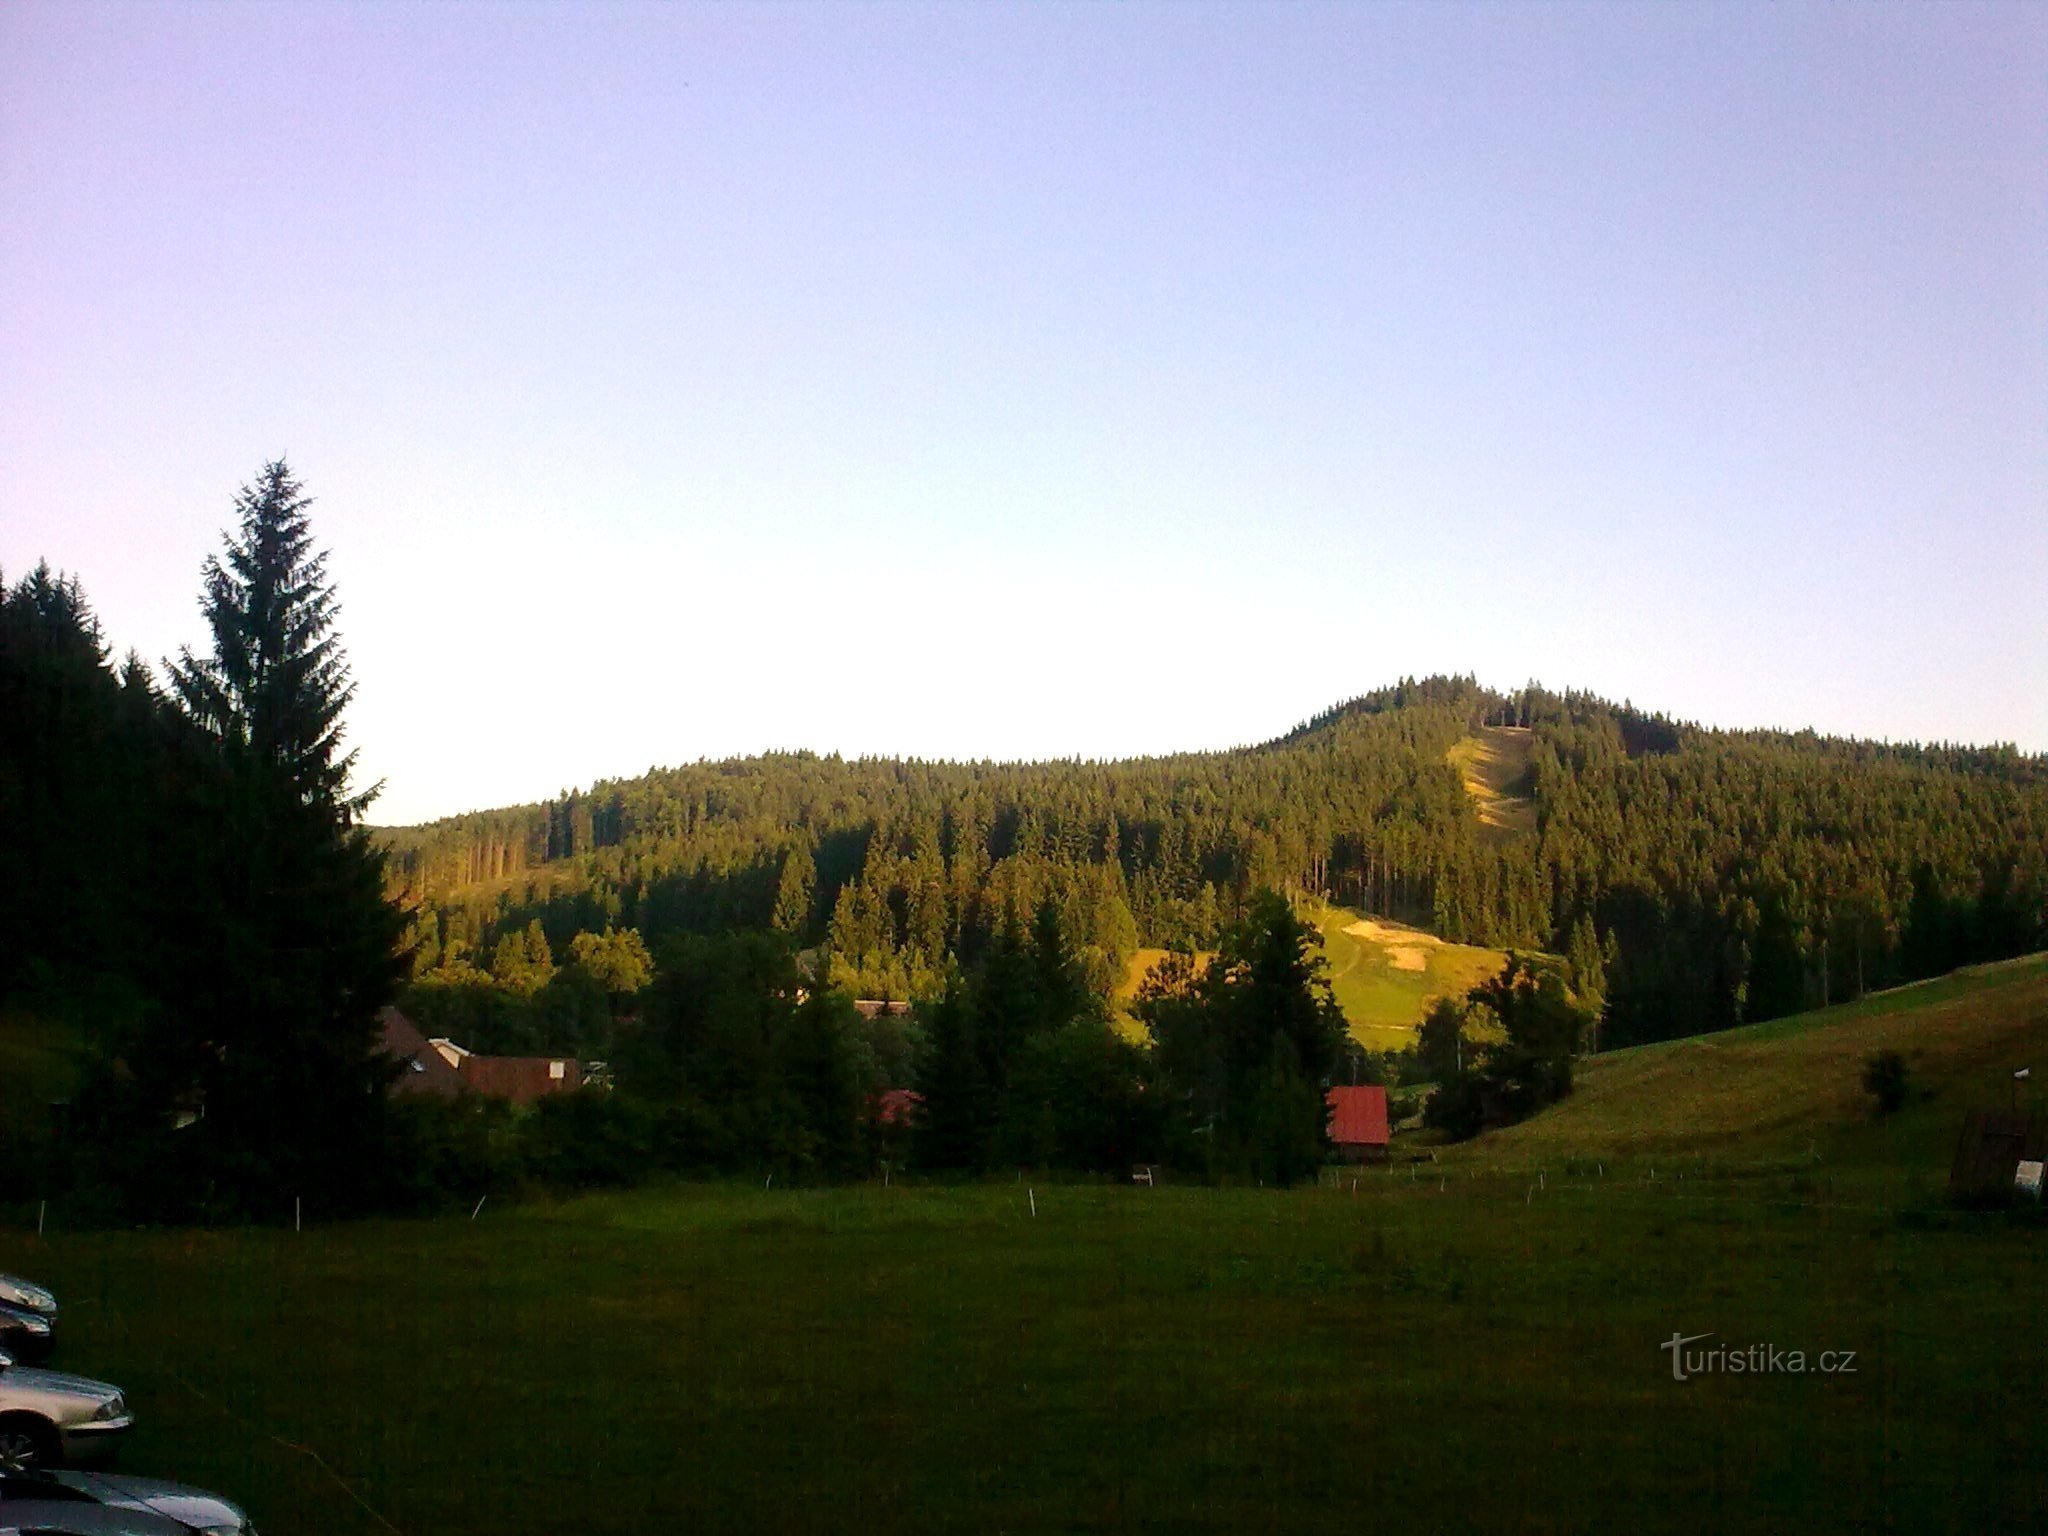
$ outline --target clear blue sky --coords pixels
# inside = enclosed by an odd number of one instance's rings
[[[1108,756],[1264,739],[1335,700],[1411,673],[1576,686],[1716,724],[1805,726],[1878,737],[2048,741],[2048,6],[605,5],[20,5],[0,7],[0,566],[11,580],[40,556],[81,576],[114,644],[157,659],[201,638],[197,578],[242,482],[285,454],[316,496],[360,691],[350,728],[386,822],[522,800],[659,764],[780,747],[931,756]]]

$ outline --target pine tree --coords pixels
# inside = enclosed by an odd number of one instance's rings
[[[317,1200],[328,1212],[371,1204],[377,1196],[387,1065],[375,1052],[378,1010],[393,998],[402,975],[403,914],[383,896],[383,860],[355,820],[374,792],[349,794],[353,754],[341,752],[341,716],[354,691],[334,624],[337,608],[321,555],[313,552],[302,489],[282,461],[270,464],[237,501],[241,529],[204,565],[202,607],[214,640],[209,656],[183,652],[171,671],[174,694],[222,767],[191,889],[206,942],[187,946],[160,1021],[137,1050],[139,1078],[152,1085],[158,1111],[193,1105],[202,1119],[178,1146],[191,1180],[220,1212],[278,1215],[296,1194]]]
[[[341,717],[355,690],[334,626],[339,609],[325,571],[326,553],[313,548],[308,513],[312,503],[282,460],[270,463],[237,498],[240,532],[227,538],[225,557],[209,556],[203,567],[202,610],[212,634],[212,653],[202,659],[185,647],[171,670],[172,685],[191,719],[218,743],[231,762],[290,785],[304,804],[332,807],[347,824],[374,798],[374,788],[350,799],[347,786],[357,754],[340,752]]]

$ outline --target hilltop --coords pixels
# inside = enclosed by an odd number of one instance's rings
[[[1066,943],[1109,998],[1141,949],[1210,949],[1261,886],[1356,914],[1325,934],[1334,967],[1348,976],[1344,928],[1367,919],[1477,950],[1538,949],[1566,957],[1575,986],[1605,996],[1601,1043],[1622,1045],[1726,1029],[2048,944],[2048,761],[2001,748],[1895,746],[1798,733],[1714,731],[1581,693],[1488,690],[1467,677],[1404,682],[1344,703],[1258,746],[1110,762],[952,763],[785,754],[694,764],[564,792],[549,801],[382,832],[394,892],[415,910],[416,967],[491,967],[501,946],[533,925],[557,951],[579,932],[631,925],[654,947],[674,933],[773,928],[830,954],[832,980],[865,996],[930,996],[1004,924],[1052,904]],[[1392,1022],[1362,1008],[1355,1024]]]

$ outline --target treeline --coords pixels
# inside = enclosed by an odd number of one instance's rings
[[[330,634],[332,597],[305,526],[305,497],[277,463],[238,501],[242,534],[203,569],[201,609],[213,634],[209,651],[169,662],[162,681],[134,654],[115,667],[80,585],[42,566],[0,591],[0,887],[0,1016],[66,1023],[83,1059],[81,1083],[60,1102],[15,1092],[0,1132],[0,1191],[67,1194],[118,1219],[172,1220],[286,1212],[294,1195],[317,1191],[330,1212],[370,1209],[388,1200],[386,1066],[373,1055],[377,1011],[403,979],[402,913],[383,898],[383,859],[355,821],[337,720],[350,686]]]
[[[416,976],[456,964],[487,969],[503,936],[534,924],[558,950],[580,933],[630,925],[656,945],[669,934],[773,929],[826,954],[829,980],[865,996],[937,998],[952,967],[977,963],[1008,912],[1053,905],[1063,941],[1092,991],[1107,996],[1135,948],[1212,949],[1259,888],[1319,896],[1431,927],[1448,940],[1597,956],[1607,1007],[1596,1037],[1611,1046],[1758,1020],[2048,942],[2048,762],[2004,748],[1896,747],[1801,734],[1709,731],[1581,694],[1488,691],[1469,678],[1430,678],[1351,700],[1263,747],[1108,763],[964,764],[783,754],[663,770],[522,807],[385,832],[395,894],[412,909]],[[1447,753],[1486,724],[1529,730],[1534,835],[1488,838]]]
[[[1257,894],[1200,974],[1184,954],[1149,982],[1137,1006],[1158,1044],[1148,1051],[1117,1032],[1062,936],[1055,905],[1043,902],[1029,922],[1010,907],[975,963],[951,972],[943,994],[909,1012],[860,1010],[843,992],[810,984],[786,935],[763,931],[673,936],[661,945],[604,1036],[608,1073],[603,1086],[543,1100],[529,1112],[481,1099],[415,1100],[398,1106],[412,1188],[487,1195],[534,1179],[565,1188],[636,1183],[665,1174],[738,1174],[813,1180],[909,1173],[946,1177],[1019,1167],[1124,1177],[1135,1163],[1167,1163],[1186,1176],[1289,1184],[1313,1176],[1328,1154],[1323,1093],[1345,1051],[1343,1021],[1324,977],[1313,928],[1271,892]],[[1361,1055],[1351,1069],[1376,1080],[1385,1063]]]

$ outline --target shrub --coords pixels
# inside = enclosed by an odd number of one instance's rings
[[[1904,1057],[1897,1051],[1888,1050],[1872,1054],[1865,1060],[1861,1083],[1875,1101],[1876,1114],[1880,1117],[1888,1116],[1904,1106],[1910,1094],[1909,1071]]]

